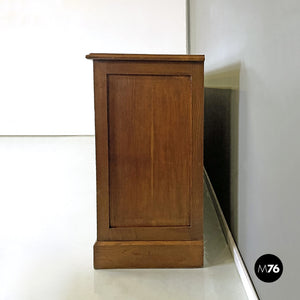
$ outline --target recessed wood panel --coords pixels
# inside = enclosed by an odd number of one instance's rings
[[[109,163],[109,205],[110,227],[185,226],[190,226],[191,176],[192,150],[192,112],[191,83],[190,76],[126,75],[108,75],[107,79],[108,91],[107,107],[108,113],[108,141]]]

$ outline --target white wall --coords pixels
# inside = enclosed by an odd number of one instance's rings
[[[238,89],[239,101],[239,150],[237,224],[236,240],[261,299],[299,299],[299,273],[300,233],[299,218],[300,204],[299,197],[300,175],[300,140],[299,136],[300,118],[300,90],[299,86],[300,70],[300,5],[298,0],[275,0],[271,1],[263,0],[244,1],[228,0],[191,0],[191,49],[193,54],[202,53],[206,55],[205,69],[207,74],[218,74],[218,70],[223,74],[215,84],[216,88],[233,87]],[[275,283],[264,283],[257,279],[254,273],[254,264],[257,258],[266,253],[273,253],[281,258],[284,268],[282,277]],[[223,72],[231,66],[239,66],[237,82],[229,82]]]
[[[1,40],[0,53],[0,135],[33,135],[94,134],[93,107],[92,62],[85,59],[85,55],[92,52],[141,53],[186,53],[186,21],[185,0],[77,0],[49,0],[45,1],[23,0],[1,0],[0,5],[0,36]]]

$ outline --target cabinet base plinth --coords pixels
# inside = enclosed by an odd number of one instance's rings
[[[194,268],[203,266],[203,241],[97,241],[94,246],[94,268],[97,269],[122,268]]]

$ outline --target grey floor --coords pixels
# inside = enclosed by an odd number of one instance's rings
[[[8,300],[63,299],[102,299],[106,300],[117,299],[132,300],[175,299],[243,300],[247,297],[222,232],[208,192],[205,186],[204,226],[205,264],[202,269],[182,269],[94,270],[92,264],[92,247],[96,237],[95,198],[96,200],[94,137],[0,137],[0,144],[0,282],[0,299]]]

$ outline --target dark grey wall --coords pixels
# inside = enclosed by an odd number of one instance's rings
[[[231,228],[230,203],[230,108],[231,90],[229,89],[205,88],[204,125],[204,165],[212,183],[226,219]]]
[[[237,174],[238,166],[238,108],[239,103],[238,92],[238,80],[232,88],[217,88],[215,87],[205,88],[204,123],[204,165],[212,183],[228,224],[236,241],[238,238],[237,230],[238,218],[238,207],[237,194],[238,178]],[[237,64],[226,70],[220,70],[217,78],[229,76],[233,80],[238,78],[239,70],[239,65]],[[216,78],[216,74],[206,74],[206,85],[213,84]]]

